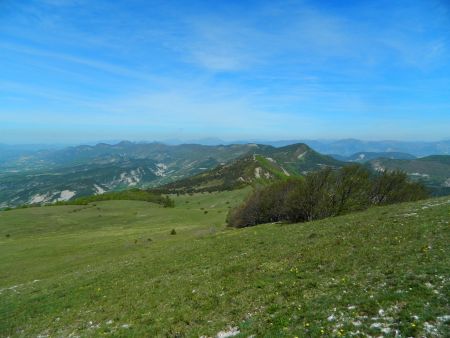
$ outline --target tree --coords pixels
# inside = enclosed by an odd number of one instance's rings
[[[409,182],[406,174],[398,171],[371,174],[368,169],[360,165],[354,164],[335,170],[325,168],[318,171],[309,173],[305,177],[280,181],[268,186],[257,188],[247,199],[244,203],[229,212],[227,219],[229,225],[237,227],[244,227],[264,223],[281,221],[300,222],[309,221],[365,209],[371,205],[387,204],[421,199],[427,197],[428,193],[422,184]]]

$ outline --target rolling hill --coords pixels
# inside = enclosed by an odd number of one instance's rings
[[[278,148],[269,146],[254,148],[252,153],[241,157],[226,164],[221,165],[211,170],[164,185],[156,189],[168,192],[183,192],[206,191],[228,190],[237,188],[254,183],[267,183],[275,179],[282,179],[292,176],[296,176],[303,175],[310,171],[316,170],[326,166],[336,168],[345,164],[331,157],[317,153],[305,144],[295,144]]]
[[[337,154],[343,156],[350,156],[353,154],[360,152],[398,152],[411,154],[418,157],[427,156],[433,154],[446,155],[450,155],[450,140],[434,141],[430,142],[418,141],[392,141],[388,140],[382,141],[367,141],[355,139],[343,139],[339,140],[319,140],[303,141],[319,152],[326,154]]]
[[[155,189],[172,193],[202,191],[207,191],[230,190],[239,188],[257,181],[269,181],[280,175],[282,168],[274,164],[268,166],[260,155],[246,155],[246,156],[222,165],[208,171],[170,183]]]
[[[14,161],[8,161],[0,171],[0,208],[35,203],[48,203],[133,187],[152,187],[197,174],[212,168],[257,149],[267,147],[252,144],[246,145],[213,146],[189,145],[169,146],[157,143],[147,144],[139,144],[128,142],[122,142],[115,145],[99,144],[95,146],[80,146],[48,151],[37,152],[32,155],[22,156]]]
[[[262,183],[275,179],[296,175],[303,175],[308,172],[326,166],[337,168],[343,166],[345,162],[318,153],[305,144],[294,144],[278,148],[273,146],[253,144],[240,144],[221,146],[210,146],[190,144],[171,146],[158,143],[141,143],[121,142],[115,145],[101,144],[93,146],[82,146],[39,151],[6,161],[0,169],[0,208],[12,207],[24,204],[48,203],[130,188],[160,188],[171,191],[205,191],[231,189],[258,181]],[[384,168],[405,170],[413,179],[421,179],[438,195],[450,193],[450,170],[445,155],[440,155],[417,159],[406,160],[390,159],[375,159],[365,163],[375,171]],[[375,157],[381,153],[363,153],[354,155],[356,159]],[[406,155],[395,153],[397,157]]]
[[[248,189],[216,193],[175,196],[176,206],[169,209],[150,203],[138,201],[108,201],[79,206],[50,206],[0,212],[0,322],[1,335],[7,337],[98,337],[102,336],[129,337],[222,337],[234,335],[238,337],[337,337],[364,336],[449,337],[449,222],[450,202],[448,197],[374,208],[358,213],[303,224],[269,224],[243,229],[231,229],[224,226],[227,209],[244,199]]]
[[[0,208],[15,206],[25,204],[48,203],[124,189],[131,187],[152,188],[164,185],[171,188],[183,186],[195,190],[208,190],[231,188],[250,183],[255,179],[265,180],[288,175],[296,175],[328,165],[339,167],[342,163],[327,156],[319,154],[303,144],[292,145],[279,148],[256,144],[217,146],[187,145],[169,146],[161,144],[137,144],[129,142],[122,142],[113,146],[102,144],[94,146],[80,146],[44,153],[34,158],[23,158],[13,166],[14,170],[4,169],[0,176]],[[27,163],[21,170],[17,169],[21,160]]]
[[[427,186],[433,189],[436,194],[450,194],[450,155],[435,155],[412,160],[408,160],[376,159],[368,162],[368,165],[375,170],[379,171],[388,170],[401,170],[406,172],[411,179],[422,181]]]

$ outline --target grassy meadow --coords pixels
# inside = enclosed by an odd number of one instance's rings
[[[450,201],[448,197],[374,208],[358,213],[303,224],[268,224],[242,229],[226,228],[225,220],[228,209],[241,202],[249,190],[174,196],[175,208],[168,208],[142,201],[103,201],[89,204],[30,208],[0,212],[0,337],[214,337],[234,334],[238,337],[396,336],[449,337],[450,309]]]

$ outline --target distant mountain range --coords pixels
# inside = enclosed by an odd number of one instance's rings
[[[334,154],[342,156],[350,156],[356,153],[363,152],[369,152],[388,153],[396,152],[405,153],[420,157],[432,155],[450,155],[450,140],[446,140],[434,142],[423,142],[419,141],[415,142],[401,141],[365,141],[354,139],[344,139],[340,140],[300,140],[282,141],[268,142],[268,144],[275,146],[283,146],[294,143],[303,143],[307,144],[312,148],[317,151],[324,154]]]
[[[276,147],[282,147],[293,144],[304,143],[320,153],[327,154],[331,154],[348,157],[356,153],[365,152],[388,153],[405,153],[420,157],[432,155],[450,155],[450,139],[439,141],[393,141],[389,140],[373,141],[367,141],[355,139],[325,140],[296,139],[272,141],[266,140],[247,140],[225,141],[218,138],[204,138],[188,140],[170,139],[158,142],[133,142],[133,144],[145,145],[146,144],[162,144],[170,146],[192,144],[213,146],[226,145],[238,145],[253,144],[270,145]],[[18,157],[32,153],[41,152],[51,152],[56,149],[69,148],[62,145],[12,145],[0,144],[0,165],[7,158]],[[118,142],[114,141],[106,141],[93,144],[89,143],[90,146],[101,144],[113,145],[127,141]]]
[[[0,208],[25,204],[48,203],[133,187],[149,188],[162,187],[175,191],[195,191],[231,188],[259,181],[271,180],[288,176],[303,175],[310,171],[326,166],[337,168],[349,162],[361,162],[375,170],[385,170],[400,169],[405,171],[414,179],[422,181],[439,193],[450,193],[450,170],[449,155],[432,156],[417,159],[414,155],[398,152],[361,152],[346,156],[333,156],[323,155],[307,145],[302,143],[280,147],[258,144],[239,144],[210,146],[194,144],[170,145],[158,143],[135,143],[124,141],[114,145],[102,143],[94,146],[89,145],[50,149],[32,148],[28,147],[5,150],[3,145],[0,160]]]
[[[241,140],[229,142],[216,138],[206,138],[204,139],[192,140],[184,142],[180,140],[166,140],[168,144],[194,143],[212,145],[240,144],[255,143],[269,145],[276,147],[281,147],[293,144],[304,143],[308,145],[315,150],[324,154],[334,154],[342,156],[350,156],[356,153],[363,152],[378,152],[382,153],[389,152],[398,152],[411,154],[417,157],[433,155],[450,155],[450,140],[434,141],[394,141],[390,140],[374,141],[365,141],[356,139],[324,140],[297,139],[273,141],[263,140]]]
[[[399,159],[410,160],[418,158],[413,155],[405,153],[397,152],[359,152],[349,156],[345,156],[333,154],[329,155],[334,158],[341,161],[351,162],[364,163],[374,159],[382,158],[393,159]]]

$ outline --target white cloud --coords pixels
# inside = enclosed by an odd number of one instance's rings
[[[94,69],[114,74],[120,76],[128,77],[136,79],[142,79],[147,80],[153,78],[137,70],[121,66],[108,62],[76,56],[64,53],[50,51],[48,50],[27,47],[22,45],[7,43],[1,43],[0,47],[6,49],[13,50],[13,51],[34,56],[42,57],[48,59],[55,59],[60,61],[72,63],[88,67]]]
[[[345,60],[354,62],[353,66],[365,68],[396,62],[421,69],[442,60],[442,56],[447,55],[448,37],[440,35],[445,29],[446,22],[441,20],[429,28],[429,22],[433,15],[433,10],[438,14],[444,11],[422,4],[412,5],[403,11],[397,8],[368,6],[357,9],[365,15],[360,19],[351,12],[330,13],[310,4],[301,3],[291,6],[280,6],[272,2],[272,8],[256,9],[251,18],[243,16],[217,18],[209,15],[190,18],[186,23],[190,33],[178,42],[190,56],[188,58],[199,66],[212,71],[239,71],[263,65],[270,67],[274,65],[298,63],[322,65],[325,69],[336,68],[333,62]],[[253,19],[259,15],[260,20]]]

